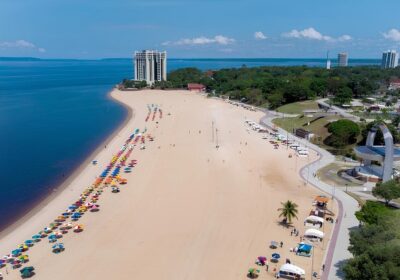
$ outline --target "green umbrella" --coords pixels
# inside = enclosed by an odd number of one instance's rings
[[[32,276],[32,271],[33,273],[34,267],[32,266],[27,266],[29,267],[25,267],[20,270],[21,276],[22,278],[26,278]]]

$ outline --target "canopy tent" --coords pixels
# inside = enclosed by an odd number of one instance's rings
[[[279,273],[284,275],[287,274],[291,274],[298,275],[300,276],[305,275],[305,270],[297,266],[290,264],[287,263],[287,264],[282,265],[280,268]]]
[[[316,229],[307,229],[305,232],[304,236],[307,237],[313,237],[322,238],[324,237],[324,233],[323,232]]]
[[[325,196],[317,196],[314,201],[321,204],[325,204],[328,203],[329,200],[330,199]]]
[[[305,252],[309,253],[312,249],[313,246],[309,244],[304,243],[300,243],[298,247],[298,253],[299,251],[301,252]]]
[[[278,248],[279,244],[277,241],[271,241],[270,245],[270,249],[271,248],[275,249]]]
[[[320,217],[312,215],[310,216],[308,216],[305,220],[305,222],[311,222],[324,223],[324,219]]]

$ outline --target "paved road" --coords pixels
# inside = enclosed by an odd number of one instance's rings
[[[347,112],[346,110],[336,106],[332,105],[329,105],[326,101],[329,99],[325,98],[327,99],[323,99],[317,100],[317,102],[320,106],[327,107],[344,117],[358,122],[359,120],[360,122],[360,118],[354,115]]]
[[[354,214],[358,209],[358,202],[349,196],[343,191],[318,180],[318,178],[313,176],[320,168],[335,161],[335,157],[330,153],[307,141],[299,138],[289,133],[289,138],[292,138],[301,143],[305,146],[317,152],[320,156],[319,160],[309,164],[301,169],[300,172],[301,177],[309,184],[323,191],[337,200],[339,208],[339,212],[337,215],[337,222],[334,228],[329,246],[325,256],[325,270],[322,274],[321,279],[325,280],[340,279],[344,279],[344,276],[341,267],[346,260],[352,257],[352,254],[348,251],[349,241],[349,232],[351,228],[358,227],[359,223]],[[265,116],[260,121],[260,123],[270,128],[274,127],[272,119],[278,116],[273,112],[267,112]],[[287,131],[278,128],[280,134],[287,135]]]

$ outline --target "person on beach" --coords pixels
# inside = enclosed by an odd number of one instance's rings
[[[283,242],[281,240],[280,245],[281,249],[283,246]]]

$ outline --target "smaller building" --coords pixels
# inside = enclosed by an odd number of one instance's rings
[[[301,128],[297,128],[296,130],[295,128],[295,135],[301,138],[307,139],[310,140],[314,135],[314,134],[306,130]]]
[[[187,86],[187,88],[189,91],[204,92],[206,91],[206,86],[205,86],[202,84],[193,83],[189,83]]]
[[[388,89],[390,91],[392,91],[400,89],[400,79],[393,79],[392,81],[391,79]]]

